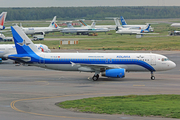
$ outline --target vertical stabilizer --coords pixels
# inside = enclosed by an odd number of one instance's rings
[[[92,28],[95,28],[96,22],[96,20],[91,20],[93,21],[91,25]]]
[[[80,23],[84,26],[88,26],[83,20],[79,20]]]
[[[144,30],[149,30],[150,26],[150,24],[147,24],[146,29]]]
[[[56,23],[56,16],[54,16],[54,17],[49,26],[49,27],[54,28],[58,28],[58,25]]]
[[[126,21],[125,20],[122,15],[120,18],[122,26],[123,25],[127,25]]]
[[[28,37],[22,30],[19,26],[11,26],[11,29],[14,41],[16,48],[18,54],[32,54],[40,52],[30,39]]]
[[[7,12],[2,12],[0,15],[0,28],[1,30],[5,29],[4,23],[6,18]]]
[[[74,28],[72,24],[72,21],[68,21],[64,22],[66,23],[68,28]]]
[[[117,27],[121,27],[120,22],[119,24],[119,19],[118,18],[114,18],[115,23]]]

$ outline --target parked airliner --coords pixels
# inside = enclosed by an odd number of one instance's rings
[[[138,35],[153,34],[160,34],[158,33],[149,33],[150,31],[150,24],[147,24],[145,28],[145,29],[131,28],[123,28],[120,24],[118,18],[114,18],[115,23],[117,27],[116,28],[116,33],[118,34],[122,34],[120,35],[124,34],[128,34],[132,35],[133,34]]]
[[[82,23],[86,26],[78,27],[73,27],[71,23],[73,22],[71,21],[70,21],[66,22],[66,23],[68,27],[66,28],[64,28],[60,31],[63,33],[76,33],[77,35],[81,34],[84,35],[88,35],[90,33],[103,32],[107,32],[110,30],[107,28],[97,28],[93,26],[89,26],[82,21]]]
[[[123,17],[123,16],[120,17],[121,23],[123,28],[129,28],[134,29],[132,28],[137,29],[145,29],[147,25],[128,25]],[[149,30],[152,32],[154,31],[152,27],[150,26]]]
[[[116,25],[96,25],[97,20],[91,20],[92,22],[91,26],[93,27],[93,26],[97,28],[106,28],[110,30],[115,30],[116,29]],[[81,20],[78,21],[82,24],[80,25],[87,26],[87,24],[84,24],[86,23]]]
[[[2,58],[2,60],[7,60],[8,59],[8,55],[17,54],[15,45],[13,44],[0,44],[0,58]],[[35,45],[39,51],[48,53],[52,51],[45,45],[43,44],[35,44]]]
[[[50,27],[35,27],[25,28],[21,26],[22,30],[26,33],[25,34],[29,35],[40,34],[44,35],[51,32],[60,32],[60,31],[62,28],[57,25],[56,22],[56,16],[54,16],[54,17],[49,26]]]
[[[159,54],[147,53],[46,53],[40,52],[37,48],[24,32],[17,26],[12,26],[11,29],[15,44],[17,50],[17,54],[7,56],[9,57],[7,58],[14,60],[41,67],[51,69],[65,71],[76,71],[89,72],[93,72],[95,73],[93,77],[91,78],[95,81],[98,80],[100,72],[102,76],[113,78],[121,78],[125,77],[125,72],[128,71],[150,72],[151,74],[151,79],[154,81],[155,77],[152,72],[159,71],[163,71],[172,69],[177,66],[176,65],[175,63],[171,61],[165,56]]]
[[[171,27],[180,27],[180,23],[173,23],[172,22]]]

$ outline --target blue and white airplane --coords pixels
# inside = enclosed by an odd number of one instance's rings
[[[115,23],[117,27],[116,28],[116,33],[118,34],[122,34],[120,35],[124,34],[128,34],[133,35],[131,34],[139,35],[154,34],[160,34],[158,33],[149,33],[150,31],[150,24],[147,24],[145,28],[144,29],[130,28],[123,28],[120,24],[118,18],[114,18]]]
[[[120,18],[123,29],[124,28],[138,29],[145,29],[147,25],[128,25],[122,15]],[[154,31],[152,27],[150,26],[149,30],[152,32]]]
[[[46,53],[40,52],[37,48],[33,43],[22,30],[22,29],[17,26],[12,26],[11,29],[15,44],[17,50],[17,54],[7,56],[9,57],[7,58],[28,64],[41,67],[55,70],[68,71],[94,72],[95,73],[93,77],[91,78],[95,81],[98,80],[100,72],[102,76],[113,78],[121,78],[125,77],[125,72],[133,71],[140,72],[150,72],[151,74],[151,79],[154,80],[155,78],[153,74],[153,72],[158,71],[163,71],[172,69],[177,66],[176,65],[175,63],[171,61],[165,56],[159,54],[145,53]]]

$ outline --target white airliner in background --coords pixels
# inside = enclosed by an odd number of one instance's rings
[[[151,74],[151,79],[154,80],[155,78],[153,74],[153,72],[158,71],[163,71],[172,69],[177,66],[176,65],[175,63],[171,61],[165,56],[159,54],[145,53],[44,53],[38,50],[37,48],[24,32],[23,33],[22,29],[17,26],[12,26],[11,29],[15,44],[17,50],[17,54],[7,56],[9,57],[7,58],[32,65],[41,67],[55,70],[68,71],[74,71],[91,72],[95,72],[94,76],[91,78],[95,81],[98,80],[100,72],[102,76],[114,78],[121,78],[125,77],[125,72],[128,71],[150,72]]]
[[[35,27],[25,28],[21,26],[22,30],[26,33],[24,34],[30,35],[39,34],[44,35],[51,32],[60,32],[60,31],[62,28],[57,25],[56,22],[56,15],[51,22],[49,26],[50,27]]]
[[[82,24],[86,26],[78,27],[73,27],[72,25],[72,21],[69,21],[67,22],[66,23],[68,27],[66,28],[64,28],[60,31],[63,33],[76,33],[78,35],[80,34],[84,35],[88,35],[90,33],[103,32],[107,32],[110,30],[107,28],[97,28],[94,26],[89,26],[82,21]]]
[[[123,28],[129,28],[134,29],[132,28],[137,29],[142,29],[142,30],[147,28],[147,25],[128,25],[123,17],[123,16],[120,17],[121,23]],[[152,27],[150,25],[149,31],[153,32],[154,31]]]
[[[172,23],[171,26],[174,27],[180,27],[180,23]]]
[[[92,20],[92,22],[91,26],[93,26],[97,28],[108,28],[110,30],[115,30],[116,29],[116,25],[96,25],[97,20]],[[81,20],[78,21],[84,26],[87,26],[87,24],[86,24]]]
[[[160,34],[158,33],[149,33],[150,31],[150,24],[147,24],[145,29],[141,29],[135,28],[137,29],[133,28],[123,28],[120,24],[118,18],[114,18],[115,23],[117,27],[116,28],[116,33],[118,34],[122,34],[120,35],[124,34],[128,34],[132,35],[133,34],[138,35],[153,34]]]
[[[8,55],[17,54],[15,45],[13,44],[0,44],[0,58],[2,58],[2,60],[7,60],[8,59]],[[42,44],[35,44],[36,47],[39,51],[47,53],[51,52],[51,51],[46,45]]]

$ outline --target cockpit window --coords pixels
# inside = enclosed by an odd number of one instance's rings
[[[169,59],[167,58],[162,58],[162,61],[169,61]]]

